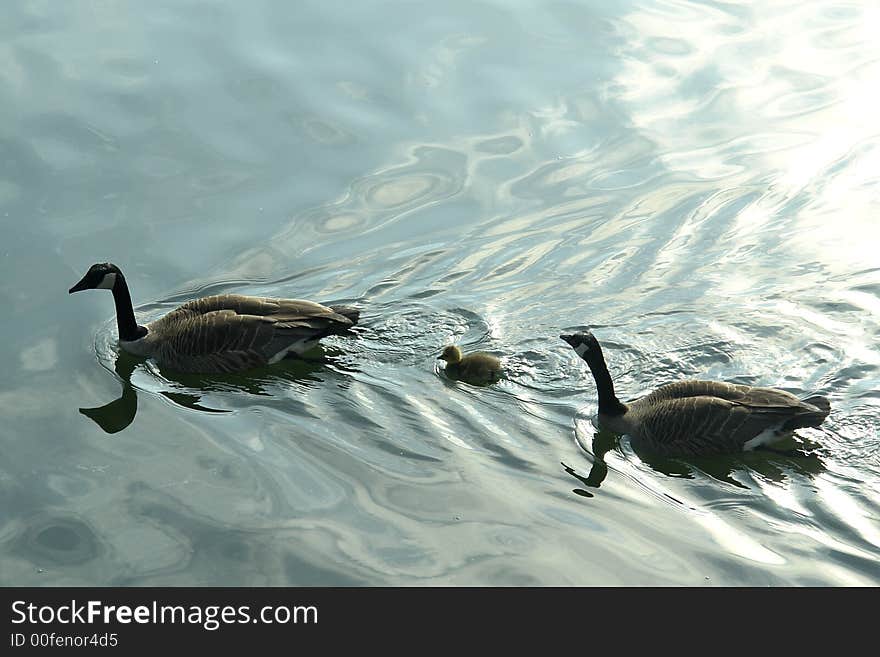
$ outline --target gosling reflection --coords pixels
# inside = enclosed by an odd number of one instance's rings
[[[277,387],[281,384],[295,383],[301,386],[310,387],[321,383],[330,369],[345,373],[353,373],[358,371],[339,362],[334,358],[343,352],[319,349],[309,355],[289,358],[274,366],[251,370],[246,374],[196,375],[160,372],[164,382],[176,386],[178,390],[159,390],[159,394],[181,407],[208,413],[230,413],[229,409],[213,408],[203,402],[204,392],[244,392],[257,396],[271,396],[277,393]],[[93,408],[80,408],[79,412],[93,421],[106,433],[114,434],[126,429],[133,421],[138,410],[137,388],[131,383],[132,376],[139,364],[146,363],[145,359],[120,351],[113,368],[122,384],[122,392],[119,398],[102,406]]]

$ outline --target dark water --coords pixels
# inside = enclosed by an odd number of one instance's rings
[[[880,133],[876,122],[880,13],[868,4],[771,2],[748,5],[653,0],[641,2],[296,3],[10,3],[0,27],[0,295],[5,315],[0,380],[0,582],[7,585],[616,584],[737,585],[880,584],[880,392],[880,223]],[[179,377],[118,353],[109,294],[66,294],[90,264],[105,259],[123,267],[143,320],[203,293],[234,292],[355,303],[364,309],[359,338],[326,340],[330,364],[286,364],[243,376]],[[714,459],[655,459],[591,428],[596,392],[588,372],[558,333],[590,325],[603,343],[621,396],[635,397],[662,383],[693,376],[827,394],[834,410],[822,429],[803,431],[797,456],[751,453]],[[511,378],[485,390],[445,379],[435,357],[451,341],[504,355]]]

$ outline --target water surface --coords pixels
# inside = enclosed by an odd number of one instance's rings
[[[862,3],[569,2],[299,3],[267,1],[232,7],[209,3],[13,3],[0,29],[0,293],[5,317],[0,380],[0,582],[7,585],[588,585],[877,585],[880,581],[880,434],[880,265],[877,216],[880,144],[875,101],[880,78],[880,12]],[[91,263],[105,259],[122,266],[144,321],[199,295],[230,292],[358,304],[364,310],[358,338],[326,340],[329,364],[292,363],[233,377],[180,377],[118,352],[109,294],[66,294]],[[822,428],[803,431],[795,456],[756,453],[707,459],[656,459],[592,428],[596,392],[586,367],[557,334],[586,325],[602,340],[620,395],[630,399],[680,377],[712,378],[828,395],[834,411]],[[510,378],[489,389],[447,380],[435,357],[452,342],[505,356]]]

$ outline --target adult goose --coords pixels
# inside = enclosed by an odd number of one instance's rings
[[[785,439],[796,429],[819,426],[831,411],[829,401],[820,395],[801,400],[788,392],[777,389],[699,380],[687,380],[663,385],[645,397],[626,403],[618,399],[598,341],[589,330],[569,335],[560,335],[587,363],[596,383],[599,404],[598,417],[600,426],[613,432],[630,435],[636,444],[644,445],[656,453],[668,455],[701,455],[747,451]]]
[[[155,359],[160,367],[184,373],[218,373],[240,371],[278,362],[286,356],[301,354],[315,346],[321,338],[334,334],[345,334],[359,319],[359,310],[342,306],[327,307],[311,301],[267,298],[231,294],[210,296],[189,301],[161,318],[142,326],[136,320],[126,279],[119,267],[110,263],[98,263],[93,265],[79,282],[69,289],[69,293],[90,289],[110,289],[114,297],[120,347],[130,353]]]

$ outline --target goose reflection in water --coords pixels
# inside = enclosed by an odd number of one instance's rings
[[[694,480],[698,471],[720,482],[744,489],[751,488],[741,480],[748,479],[754,473],[767,480],[780,484],[784,483],[793,475],[812,477],[824,472],[826,468],[822,459],[811,443],[805,443],[801,446],[784,450],[779,450],[765,447],[735,455],[703,456],[688,457],[689,459],[664,457],[638,450],[633,450],[639,459],[653,470],[670,477]]]
[[[79,412],[92,420],[104,431],[109,434],[115,434],[129,426],[134,419],[137,411],[137,394],[131,382],[131,377],[137,364],[143,360],[121,351],[114,365],[114,370],[122,385],[122,392],[119,398],[100,407],[88,408],[79,408]]]
[[[159,394],[182,407],[208,413],[230,413],[228,409],[213,408],[202,404],[202,398],[206,392],[245,392],[259,396],[270,396],[274,394],[270,389],[282,382],[294,382],[307,386],[324,380],[317,374],[327,371],[327,366],[332,365],[335,370],[351,373],[358,371],[342,364],[333,358],[343,352],[320,347],[311,354],[287,359],[276,365],[252,370],[246,373],[201,375],[161,372],[163,383],[179,386],[181,390],[159,390]],[[138,406],[137,389],[132,383],[132,377],[139,364],[145,364],[148,360],[120,350],[113,368],[123,387],[120,397],[100,407],[79,408],[79,412],[92,420],[106,433],[115,434],[127,428],[135,418]]]
[[[787,450],[763,447],[750,452],[731,455],[678,457],[658,455],[627,442],[622,456],[627,459],[629,452],[654,471],[669,477],[694,480],[699,472],[720,482],[744,489],[751,488],[736,477],[737,473],[754,473],[768,480],[782,485],[792,476],[814,477],[826,471],[825,464],[818,452],[819,446],[806,439]],[[564,471],[578,480],[588,488],[598,489],[608,476],[609,468],[604,457],[619,444],[620,436],[610,431],[598,430],[594,434],[590,449],[578,439],[578,443],[593,458],[589,474],[585,477],[563,462]],[[571,491],[581,497],[594,497],[589,491],[579,488]]]
[[[618,437],[612,432],[605,430],[599,430],[593,435],[592,450],[586,450],[592,455],[593,461],[589,474],[585,477],[581,476],[572,468],[564,463],[560,463],[566,472],[580,481],[587,487],[598,489],[608,474],[608,467],[605,461],[605,456],[614,446]],[[593,497],[592,493],[582,489],[574,489],[573,492],[583,497]]]

